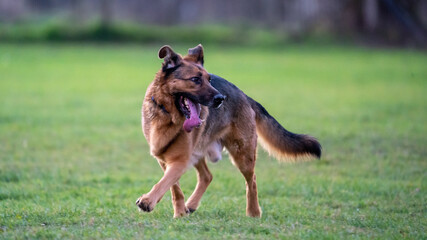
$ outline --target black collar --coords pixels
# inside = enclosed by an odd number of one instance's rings
[[[154,96],[152,96],[151,99],[153,103],[157,106],[163,111],[168,114],[170,113],[165,109],[164,105],[161,104],[159,105],[154,98]]]

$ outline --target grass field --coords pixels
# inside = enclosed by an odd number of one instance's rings
[[[296,164],[281,164],[259,150],[256,171],[263,218],[253,219],[245,217],[245,184],[242,176],[226,157],[217,164],[208,164],[215,178],[203,198],[200,209],[188,217],[174,220],[169,192],[150,214],[138,212],[134,202],[141,194],[147,192],[163,174],[155,160],[151,157],[140,127],[140,106],[147,86],[162,62],[155,57],[160,45],[145,46],[85,45],[24,45],[0,44],[0,238],[113,239],[270,239],[274,238],[313,239],[335,238],[356,239],[427,239],[427,233],[427,54],[409,50],[379,50],[345,46],[288,46],[273,49],[205,46],[205,69],[231,81],[263,105],[290,131],[315,135],[323,145],[324,153],[322,160]],[[181,185],[186,196],[190,195],[196,183],[196,171],[190,170],[181,178]],[[182,53],[191,46],[173,46]]]

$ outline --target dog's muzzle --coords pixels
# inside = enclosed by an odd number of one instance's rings
[[[214,96],[213,103],[212,107],[214,108],[218,108],[222,105],[224,100],[225,100],[225,96],[221,94],[218,94]]]

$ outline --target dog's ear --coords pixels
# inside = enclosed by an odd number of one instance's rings
[[[163,66],[163,71],[169,71],[175,69],[180,65],[182,60],[181,56],[174,52],[170,46],[166,45],[159,49],[158,56],[160,59],[164,59]]]
[[[188,56],[193,58],[195,62],[203,66],[204,62],[203,46],[200,44],[195,47],[188,50]]]

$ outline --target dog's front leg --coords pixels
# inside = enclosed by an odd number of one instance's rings
[[[141,197],[137,199],[136,204],[141,210],[148,212],[152,211],[157,203],[170,188],[176,183],[186,170],[187,166],[185,162],[180,162],[166,163],[166,169],[162,178],[158,183],[154,185],[150,192],[141,196]]]
[[[197,177],[198,181],[195,189],[193,193],[188,200],[186,204],[186,206],[191,213],[195,211],[198,207],[200,203],[202,196],[211,182],[213,177],[207,166],[205,158],[203,158],[199,160],[199,161],[194,167],[196,168],[197,172]]]
[[[185,204],[185,198],[183,193],[179,185],[179,180],[170,188],[171,192],[172,202],[174,210],[174,218],[182,217],[188,215],[190,212],[187,208]],[[159,160],[158,159],[159,164],[161,167],[164,172],[166,169],[166,165],[163,161]]]

